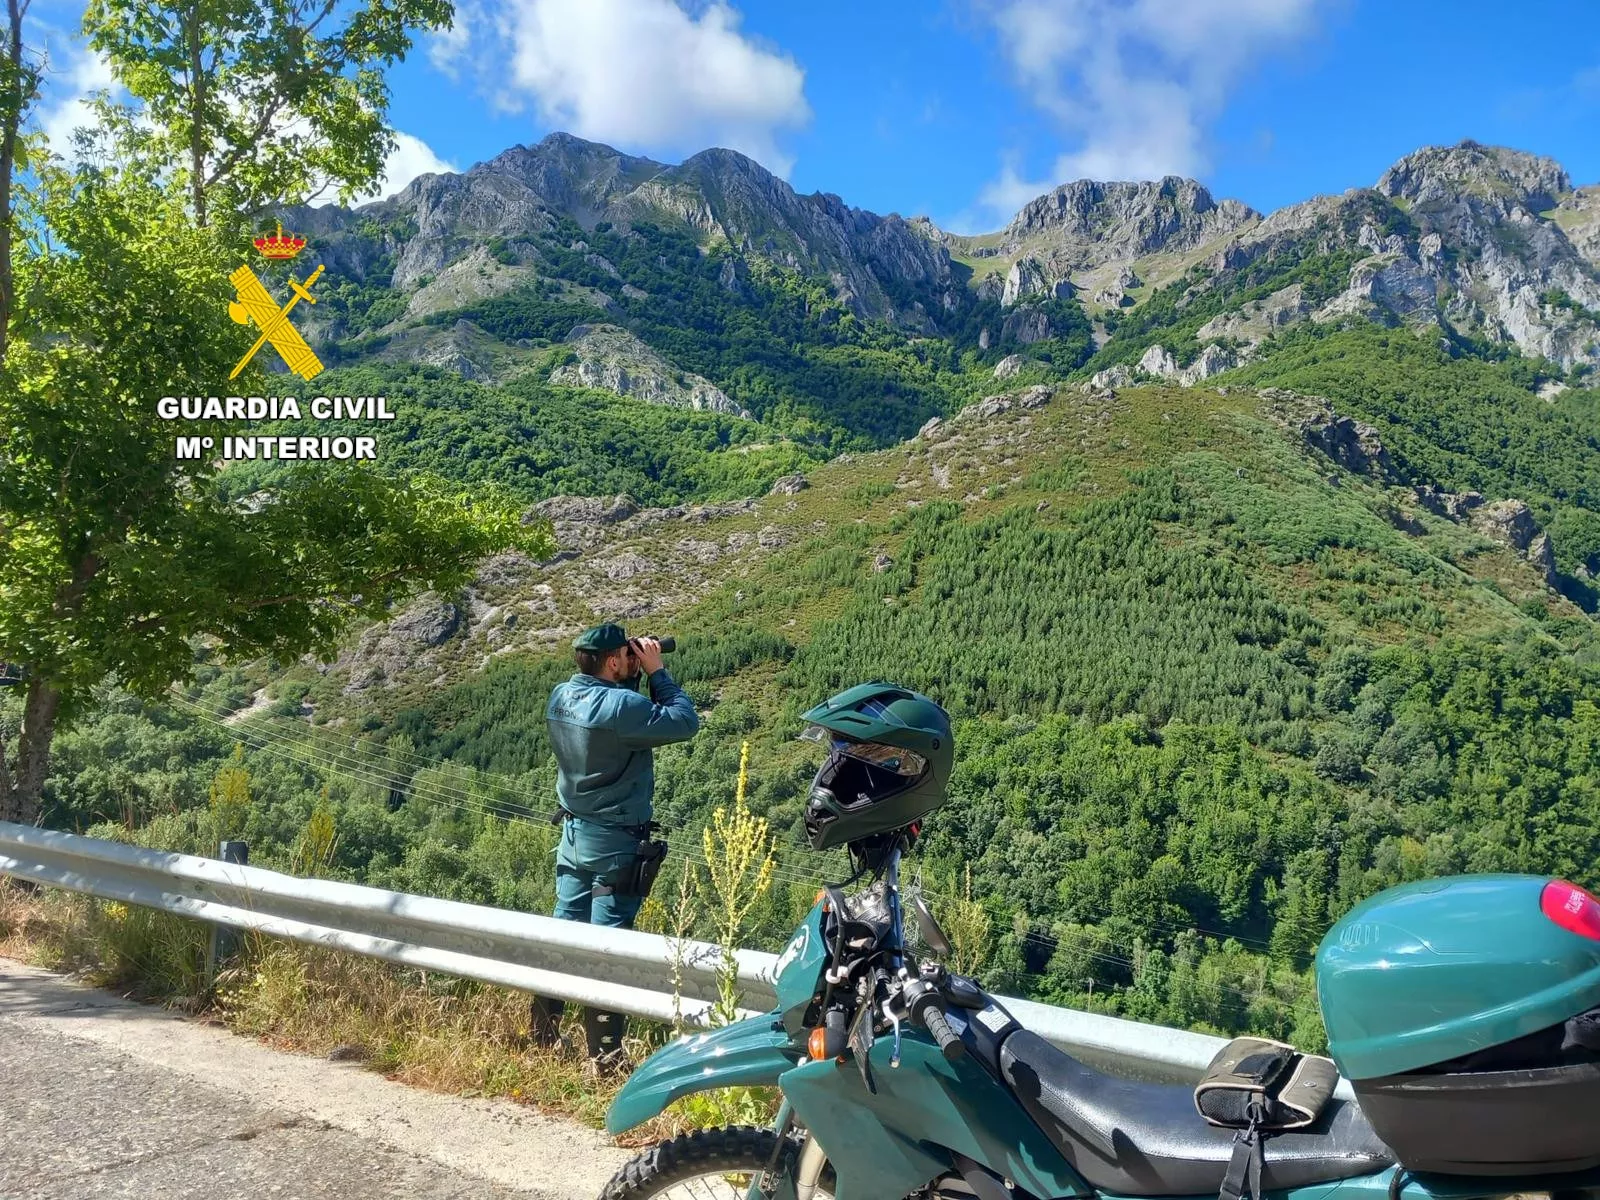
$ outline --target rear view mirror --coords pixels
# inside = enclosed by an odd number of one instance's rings
[[[949,956],[953,949],[944,932],[921,896],[912,896],[910,906],[922,938],[937,957],[942,959]]]

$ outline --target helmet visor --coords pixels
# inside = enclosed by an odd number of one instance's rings
[[[820,725],[811,725],[799,736],[804,740],[813,741],[829,746],[833,752],[904,777],[915,777],[922,774],[927,765],[924,757],[907,749],[880,743],[854,741],[842,737]]]

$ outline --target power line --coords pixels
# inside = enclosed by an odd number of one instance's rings
[[[322,747],[315,747],[285,731],[255,726],[244,728],[225,724],[187,700],[181,700],[193,718],[228,731],[235,738],[258,741],[263,748],[277,751],[325,772],[342,775],[368,785],[388,790],[407,790],[426,799],[481,816],[495,816],[507,820],[547,821],[556,809],[542,810],[524,804],[524,811],[481,798],[438,781],[425,781],[388,774],[362,762]],[[687,833],[675,832],[666,835],[667,844],[686,858],[705,867],[710,865]],[[820,877],[801,874],[775,866],[773,877],[805,887],[819,886]],[[460,766],[444,760],[433,760],[439,766]]]
[[[174,692],[173,700],[191,717],[228,732],[231,736],[256,740],[262,748],[282,753],[314,768],[388,791],[406,791],[466,813],[509,820],[549,819],[556,809],[541,810],[526,802],[518,807],[466,791],[440,780],[419,781],[414,773],[409,778],[329,747],[315,744],[280,728],[258,722],[246,727],[228,724],[196,702]],[[1132,970],[1136,969],[1135,959],[1089,947],[1093,945],[1138,953],[1140,948],[1082,931],[1069,937],[1030,930],[1018,938],[1050,952],[1066,945],[1096,960]],[[673,831],[664,836],[669,845],[685,859],[705,868],[711,865],[688,833]],[[822,877],[775,865],[773,877],[804,887],[820,886]],[[1260,940],[1150,921],[1150,931],[1190,932],[1244,942]],[[419,768],[468,769],[451,760],[419,755]],[[474,768],[474,778],[499,782],[508,790],[515,790],[508,777]],[[924,894],[951,904],[967,899],[924,888]],[[1220,989],[1253,1001],[1263,995],[1219,984]],[[1043,978],[1044,972],[1027,971],[1026,975]]]

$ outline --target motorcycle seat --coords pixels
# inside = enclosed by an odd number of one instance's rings
[[[1193,1196],[1218,1194],[1233,1151],[1235,1130],[1211,1126],[1196,1111],[1191,1087],[1135,1081],[1107,1075],[1082,1063],[1028,1030],[1017,1030],[1003,1043],[1000,1056],[1003,1075],[1026,1111],[1085,1180],[1099,1190],[1138,1196]],[[1393,1153],[1375,1133],[1357,1104],[1334,1098],[1313,1125],[1301,1130],[1270,1135],[1264,1142],[1263,1189],[1289,1189],[1376,1172],[1395,1163]]]

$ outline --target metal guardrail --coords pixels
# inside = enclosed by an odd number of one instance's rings
[[[673,938],[326,880],[301,878],[258,868],[0,821],[0,874],[233,927],[366,955],[656,1020],[674,1019],[674,962],[681,962],[681,1010],[690,1023],[705,1023],[716,994],[714,975],[722,953],[716,945],[688,940],[676,956]],[[1091,1064],[1125,1075],[1174,1081],[1196,1079],[1225,1039],[1005,997],[997,997],[1027,1028]],[[773,1006],[775,955],[741,948],[736,957],[744,1001],[757,1013]]]

